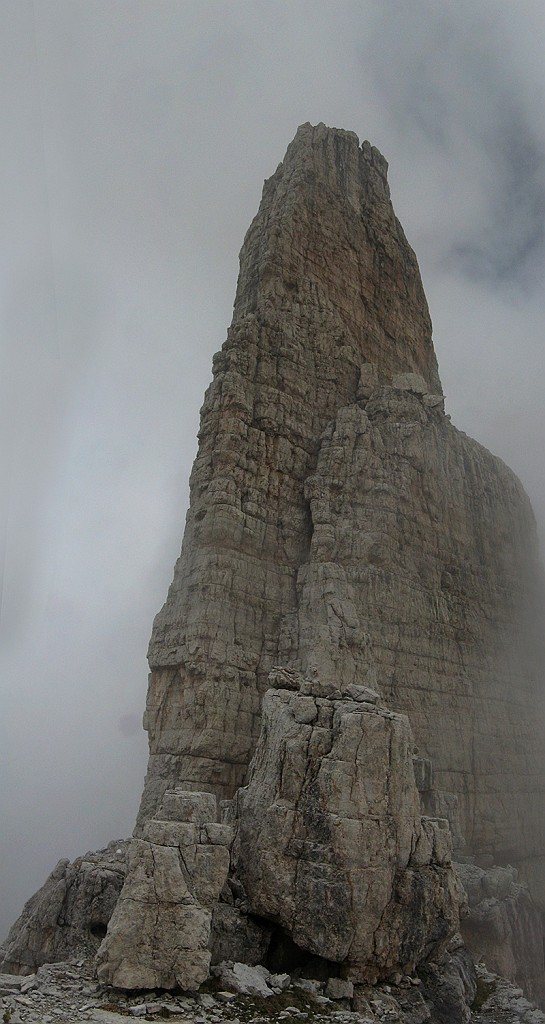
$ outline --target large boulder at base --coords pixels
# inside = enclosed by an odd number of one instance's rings
[[[250,911],[284,926],[298,946],[325,959],[342,963],[345,977],[360,982],[386,976],[398,969],[406,970],[442,948],[459,927],[459,889],[451,865],[451,838],[447,822],[421,818],[412,760],[413,739],[407,718],[364,700],[318,696],[286,690],[270,690],[264,698],[262,728],[247,787],[237,795],[238,828],[233,849],[233,870],[244,888]]]

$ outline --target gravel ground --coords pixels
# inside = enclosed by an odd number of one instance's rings
[[[436,1024],[433,1013],[427,1016],[427,1009],[422,1001],[414,1001],[412,1010],[400,1011],[398,999],[407,1006],[407,995],[419,993],[419,980],[406,978],[398,987],[383,985],[366,992],[368,1002],[364,1013],[352,1012],[347,1000],[340,1001],[327,998],[317,983],[294,978],[288,988],[272,997],[244,996],[228,991],[202,992],[193,996],[157,992],[128,994],[106,989],[95,981],[93,959],[80,959],[41,967],[36,973],[27,977],[0,975],[0,1024],[78,1024],[83,1021],[98,1024],[120,1024],[120,1017],[157,1021],[166,1019],[202,1024],[334,1024]],[[545,1015],[527,1000],[519,989],[478,966],[479,985],[476,1008],[471,1013],[471,1024],[545,1024]],[[453,1016],[451,1024],[459,1024]]]

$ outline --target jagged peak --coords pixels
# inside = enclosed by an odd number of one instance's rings
[[[377,364],[379,377],[386,380],[398,372],[417,372],[425,378],[432,393],[441,392],[428,309],[416,258],[393,211],[387,179],[387,161],[367,140],[360,144],[356,133],[307,123],[299,127],[275,173],[265,181],[260,207],[246,235],[240,256],[240,272],[235,302],[234,323],[249,312],[270,318],[287,315],[287,308],[319,310],[328,318],[328,334],[345,333],[353,350],[349,358],[356,363],[369,362]],[[309,329],[309,344],[316,337]]]
[[[328,126],[321,122],[315,126],[307,122],[299,126],[293,139],[288,147],[284,158],[274,175],[265,183],[274,182],[280,178],[285,178],[293,188],[305,181],[309,185],[321,184],[332,190],[340,192],[359,214],[367,203],[369,192],[373,191],[389,201],[390,197],[387,179],[388,163],[379,150],[366,140],[361,144],[355,132]]]

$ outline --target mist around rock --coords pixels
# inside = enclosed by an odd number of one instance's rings
[[[240,244],[258,203],[263,178],[271,174],[299,122],[345,125],[373,142],[388,157],[395,209],[418,256],[432,313],[446,406],[455,423],[512,466],[530,495],[540,525],[545,507],[540,439],[543,435],[542,376],[543,20],[539,6],[523,0],[514,8],[480,3],[389,5],[348,1],[337,9],[253,4],[182,5],[133,1],[129,17],[125,3],[23,0],[2,9],[4,89],[3,274],[1,533],[5,540],[0,647],[2,688],[1,937],[59,858],[78,856],[132,830],[147,753],[141,722],[147,675],[145,655],[152,618],[164,599],[180,545],[200,403],[231,313]]]
[[[166,602],[156,617],[148,654],[151,669],[144,721],[151,750],[135,836],[71,863],[61,861],[12,928],[2,951],[7,1019],[25,1005],[33,1021],[49,964],[73,960],[84,972],[93,954],[99,989],[114,1001],[85,1005],[87,1020],[115,1010],[138,1016],[192,1014],[188,1003],[131,1002],[131,992],[199,993],[199,1004],[213,1010],[247,995],[272,1000],[292,988],[302,990],[339,1019],[485,1021],[495,1011],[536,1023],[544,1017],[526,998],[545,1001],[543,961],[544,827],[540,807],[545,790],[542,627],[545,590],[532,508],[518,478],[499,460],[454,427],[445,412],[428,311],[415,256],[392,209],[384,157],[350,131],[303,124],[264,192],[243,247],[232,323],[204,401],[183,546]],[[308,1016],[308,1010],[271,1002],[271,1013]]]

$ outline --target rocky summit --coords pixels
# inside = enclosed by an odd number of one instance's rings
[[[109,1020],[117,1014],[206,1021],[295,1020],[442,1022],[543,1021],[530,999],[544,1004],[545,841],[544,589],[532,509],[519,481],[502,462],[454,427],[445,413],[428,311],[416,260],[392,209],[384,157],[350,132],[303,124],[281,163],[264,187],[262,202],[243,243],[233,320],[205,396],[183,545],[165,605],[155,620],[149,653],[151,671],[145,718],[151,752],[135,837],[56,868],[13,927],[3,950],[5,1020],[64,1019]],[[88,1004],[67,1010],[62,987],[90,997]]]

